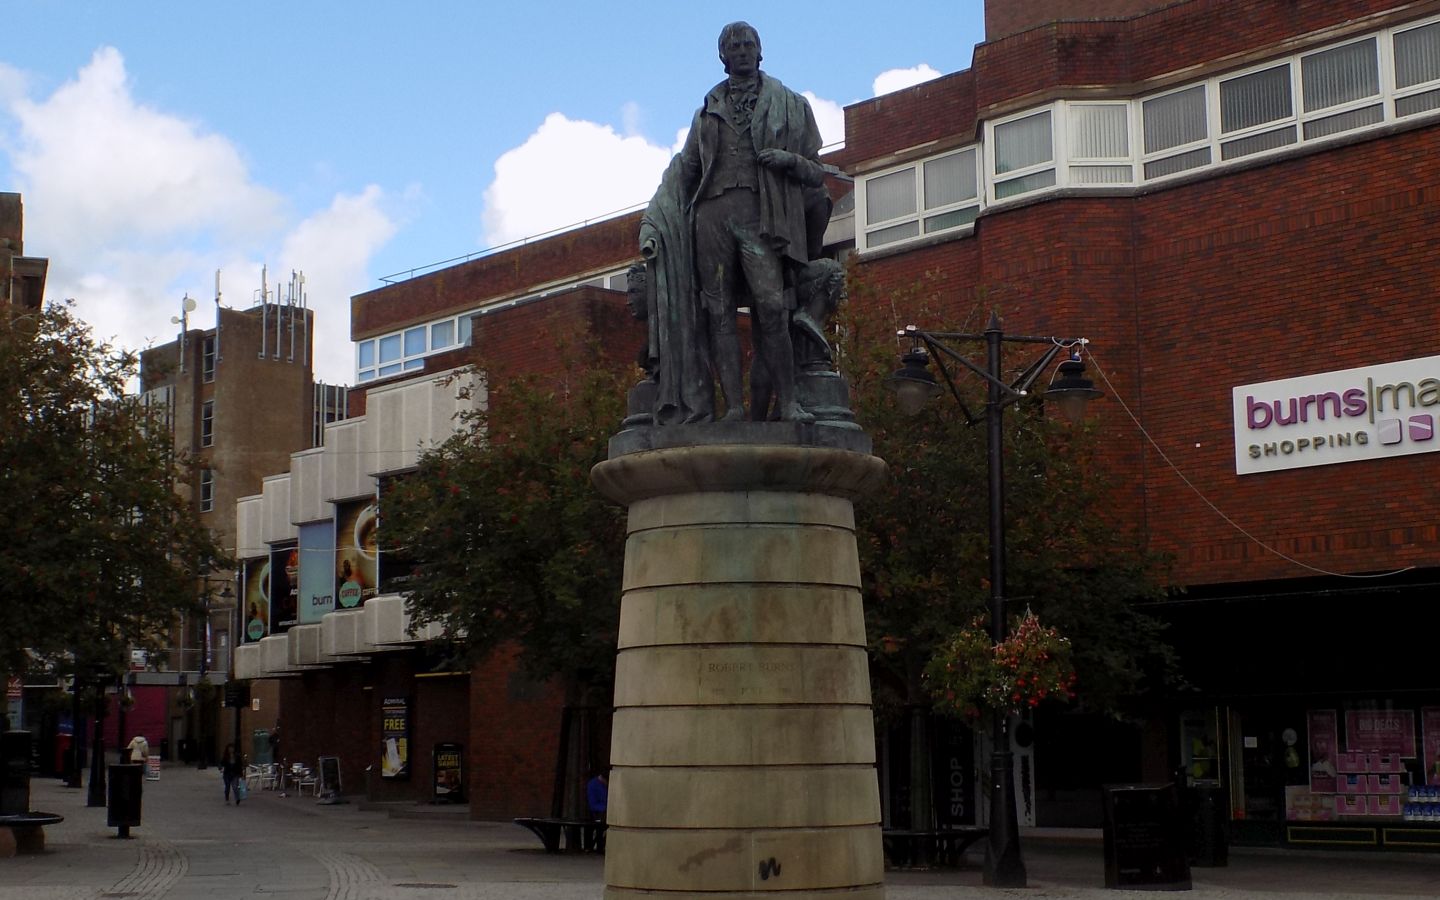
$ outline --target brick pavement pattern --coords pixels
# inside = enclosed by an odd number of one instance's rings
[[[85,794],[44,778],[31,782],[34,807],[66,816],[66,822],[48,829],[44,855],[0,859],[0,900],[237,900],[264,896],[283,900],[598,900],[603,890],[602,859],[597,856],[543,855],[531,833],[509,823],[470,823],[460,810],[414,806],[385,811],[361,810],[357,804],[322,806],[312,798],[254,791],[240,807],[224,804],[218,771],[167,766],[160,781],[145,784],[143,823],[123,842],[105,824],[105,810],[85,808]],[[1314,898],[1318,900],[1374,900],[1440,896],[1440,854],[1302,853],[1235,850],[1229,867],[1193,870],[1195,889],[1181,896],[1202,900]],[[1136,894],[1104,890],[1102,853],[1093,833],[1085,840],[1058,841],[1024,838],[1030,888],[993,891],[982,886],[978,865],[983,848],[971,849],[967,867],[956,870],[886,873],[886,892],[892,900],[1021,897],[1031,900],[1099,900]]]

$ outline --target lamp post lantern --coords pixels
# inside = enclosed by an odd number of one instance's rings
[[[1068,420],[1076,421],[1083,415],[1086,402],[1101,395],[1083,375],[1084,367],[1078,352],[1088,342],[1083,338],[1063,338],[1004,334],[999,317],[993,312],[984,332],[979,334],[926,332],[911,325],[899,333],[911,339],[911,348],[902,358],[902,368],[887,380],[903,413],[915,414],[942,389],[926,368],[933,353],[945,381],[970,425],[979,422],[962,399],[944,362],[946,357],[984,379],[987,389],[984,419],[986,425],[989,523],[990,629],[993,644],[1005,642],[1009,627],[1005,616],[1006,570],[1004,499],[1003,411],[1025,397],[1041,372],[1064,350],[1070,351],[1044,396],[1055,401]],[[991,760],[988,790],[990,812],[989,833],[983,878],[985,885],[997,887],[1026,887],[1027,877],[1019,840],[1013,754],[1010,747],[1009,714],[997,709],[991,715]],[[1048,349],[1011,384],[1002,380],[1002,345],[1007,342],[1048,345]],[[986,357],[983,368],[946,345],[946,341],[985,343]]]

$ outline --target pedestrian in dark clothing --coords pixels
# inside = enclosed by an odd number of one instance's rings
[[[233,747],[227,745],[221,763],[225,800],[229,803],[232,791],[234,792],[235,804],[240,805],[242,794],[239,784],[243,774],[239,760],[236,758]]]
[[[583,848],[604,853],[605,847],[605,835],[608,804],[608,780],[606,774],[602,772],[591,779],[586,785],[587,803],[592,820],[598,823],[598,827],[592,832],[593,836],[591,846]]]

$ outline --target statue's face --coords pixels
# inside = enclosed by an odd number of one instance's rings
[[[646,283],[642,278],[632,275],[629,280],[627,291],[627,305],[633,318],[638,319],[645,319],[647,315],[646,296]]]
[[[758,71],[760,52],[758,37],[755,33],[740,28],[727,39],[724,46],[724,58],[730,75],[744,78],[752,76]]]

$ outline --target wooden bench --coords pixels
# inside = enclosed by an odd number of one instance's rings
[[[605,823],[596,821],[542,817],[520,817],[513,819],[515,824],[525,827],[541,839],[546,853],[573,852],[584,852],[603,847],[603,835],[606,828]]]
[[[36,854],[43,853],[45,845],[43,826],[57,824],[65,820],[63,816],[41,812],[24,813],[0,816],[0,858],[22,854]]]
[[[960,826],[951,828],[923,831],[888,829],[882,831],[882,841],[886,860],[891,867],[898,868],[941,866],[955,867],[962,864],[965,849],[988,835],[988,828],[977,826]]]

